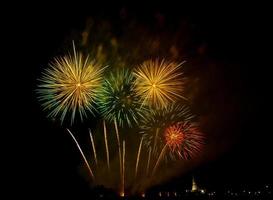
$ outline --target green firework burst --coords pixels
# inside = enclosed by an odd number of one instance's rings
[[[112,73],[110,73],[109,77],[105,80],[103,84],[100,92],[98,98],[99,109],[103,117],[108,121],[113,122],[116,120],[119,126],[123,126],[126,125],[131,126],[134,124],[138,124],[139,119],[142,118],[142,112],[143,108],[141,107],[141,103],[134,89],[134,78],[130,71],[125,69],[120,69]]]

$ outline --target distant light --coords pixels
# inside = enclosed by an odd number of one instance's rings
[[[145,193],[143,193],[142,192],[141,197],[145,198]]]
[[[125,196],[124,192],[120,192],[120,196],[123,197]]]
[[[205,194],[205,191],[206,190],[202,189],[200,190],[202,194]]]

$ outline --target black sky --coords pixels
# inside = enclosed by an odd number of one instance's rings
[[[41,5],[29,10],[23,10],[17,15],[13,12],[13,18],[9,23],[12,48],[10,54],[12,55],[10,71],[15,74],[12,81],[12,90],[7,92],[11,98],[7,102],[12,104],[12,109],[7,112],[6,118],[11,121],[5,134],[10,140],[11,155],[15,156],[16,160],[10,179],[11,185],[22,189],[24,193],[31,194],[33,190],[46,194],[50,196],[55,192],[59,194],[87,194],[89,190],[88,184],[78,172],[77,166],[81,161],[79,154],[75,151],[73,142],[60,127],[46,119],[46,115],[42,112],[35,95],[36,80],[40,74],[41,66],[46,66],[50,59],[61,52],[63,42],[69,33],[84,28],[86,17],[91,16],[97,18],[106,18],[114,23],[118,23],[120,10],[126,9],[130,16],[134,17],[143,24],[153,25],[155,13],[160,13],[165,16],[170,27],[184,19],[198,30],[195,35],[196,43],[203,42],[207,45],[207,50],[206,58],[222,64],[219,70],[224,76],[229,88],[229,94],[234,96],[234,100],[239,106],[239,111],[230,125],[234,130],[223,130],[224,134],[236,135],[231,147],[219,156],[203,164],[195,169],[189,174],[173,180],[165,184],[175,187],[186,179],[190,181],[189,177],[192,173],[198,176],[202,184],[218,187],[222,185],[254,184],[272,183],[272,168],[271,113],[266,94],[270,92],[268,63],[264,64],[264,51],[268,50],[263,48],[264,38],[264,19],[253,6],[249,8],[244,6],[228,5],[223,5],[216,7],[179,6],[171,5],[143,6],[117,5],[106,8],[101,6],[86,8],[80,13],[81,6],[72,6],[59,12],[62,7],[54,8],[53,4],[47,6]],[[229,127],[229,121],[225,120],[225,127]]]

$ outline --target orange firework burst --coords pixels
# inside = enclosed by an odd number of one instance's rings
[[[163,60],[161,61],[157,60],[153,61],[154,60],[148,60],[142,64],[135,70],[134,74],[136,78],[136,89],[137,93],[142,99],[142,104],[147,105],[158,108],[162,108],[165,107],[171,103],[174,102],[179,98],[185,98],[181,94],[183,90],[183,80],[181,77],[182,74],[179,69],[183,63],[168,62]]]
[[[165,141],[164,134],[165,130],[172,125],[177,123],[180,122],[192,121],[194,117],[191,113],[189,107],[185,105],[176,104],[172,104],[163,109],[158,110],[152,109],[150,109],[144,112],[144,117],[141,119],[140,124],[140,133],[143,134],[144,139],[144,143],[148,148],[152,148],[152,153],[154,153],[158,154],[161,148],[161,145],[165,146]]]
[[[166,129],[165,133],[165,137],[167,145],[168,145],[172,152],[176,151],[174,150],[179,150],[181,149],[181,145],[185,137],[183,131],[182,133],[178,126],[180,125],[173,125]]]
[[[166,128],[164,136],[165,137],[165,141],[167,145],[170,149],[170,153],[173,154],[177,154],[180,158],[187,159],[188,159],[195,156],[198,152],[200,152],[203,145],[203,141],[204,139],[203,134],[199,131],[197,126],[195,123],[185,122],[179,122]]]

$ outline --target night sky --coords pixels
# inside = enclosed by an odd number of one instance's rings
[[[5,134],[10,138],[10,146],[9,163],[14,163],[12,156],[16,159],[9,180],[10,184],[21,192],[31,196],[34,190],[41,194],[52,196],[56,192],[58,196],[84,195],[89,194],[90,189],[86,179],[79,173],[79,164],[83,162],[71,139],[62,127],[48,119],[37,101],[35,90],[41,71],[53,57],[62,54],[66,46],[77,33],[83,30],[87,19],[91,17],[96,20],[105,19],[111,22],[114,27],[122,27],[121,12],[126,12],[129,19],[135,19],[138,23],[148,27],[156,34],[158,16],[163,17],[165,21],[160,30],[175,31],[184,22],[188,24],[190,38],[186,46],[185,56],[188,60],[190,73],[204,78],[197,96],[194,100],[195,105],[194,110],[205,117],[202,122],[207,124],[204,129],[210,134],[210,141],[218,146],[211,149],[213,156],[207,156],[202,163],[186,173],[168,181],[160,186],[164,188],[183,188],[190,187],[192,174],[194,174],[201,185],[212,188],[227,187],[237,187],[241,185],[256,185],[268,183],[272,183],[272,174],[271,107],[272,102],[268,103],[269,83],[269,67],[270,63],[266,63],[264,58],[266,49],[262,48],[264,27],[262,17],[255,12],[254,6],[248,9],[244,6],[224,5],[213,8],[209,6],[205,7],[168,5],[146,6],[113,5],[107,8],[95,5],[89,8],[71,5],[67,10],[61,7],[55,7],[51,5],[41,5],[28,11],[23,10],[17,14],[15,18],[10,20],[9,25],[12,46],[9,73],[13,73],[12,90],[7,91],[11,98],[7,101],[11,105],[6,118],[11,121]],[[208,114],[208,109],[213,114]]]

